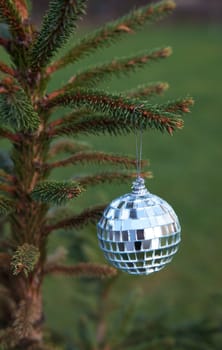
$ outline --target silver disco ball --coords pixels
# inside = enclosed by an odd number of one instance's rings
[[[132,192],[124,195],[112,201],[110,205],[105,209],[103,215],[97,225],[99,244],[106,258],[112,265],[121,270],[130,274],[145,275],[158,271],[171,261],[178,248],[181,238],[180,234],[181,230],[177,216],[171,206],[165,201],[159,197],[148,192],[141,177],[138,177],[133,184]]]

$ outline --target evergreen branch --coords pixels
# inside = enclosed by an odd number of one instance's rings
[[[169,87],[168,83],[158,82],[156,83],[152,83],[145,85],[138,86],[136,89],[132,89],[124,92],[124,95],[128,97],[129,98],[146,98],[151,97],[154,95],[159,95],[166,91]]]
[[[123,123],[120,119],[117,124],[115,118],[109,118],[109,117],[94,113],[91,113],[91,117],[86,117],[81,120],[77,121],[74,118],[73,122],[70,118],[70,121],[62,120],[61,118],[61,124],[60,122],[59,127],[53,128],[48,129],[47,133],[49,137],[66,135],[67,136],[78,134],[93,134],[97,135],[101,133],[116,134],[121,134],[121,133],[125,134],[136,129],[132,125],[126,124],[124,119]]]
[[[106,206],[104,205],[99,205],[101,206],[97,206],[90,208],[88,208],[77,215],[72,215],[71,217],[67,218],[64,219],[54,224],[48,225],[43,228],[43,232],[46,237],[50,232],[60,229],[81,228],[90,224],[94,224],[98,221],[102,214]]]
[[[34,131],[38,128],[40,120],[31,103],[31,102],[23,89],[20,87],[4,83],[2,92],[0,95],[0,121],[10,125],[13,129],[20,131],[25,131],[30,132]]]
[[[36,201],[39,201],[45,203],[53,203],[57,205],[60,205],[70,200],[75,198],[81,194],[83,190],[76,182],[72,181],[41,181],[43,182],[39,182],[33,190],[31,194],[32,198]]]
[[[50,170],[60,167],[65,166],[72,165],[76,165],[80,163],[82,163],[82,164],[91,162],[101,164],[107,163],[110,164],[110,163],[118,165],[122,165],[127,168],[134,167],[136,166],[136,160],[128,157],[125,157],[102,152],[98,152],[94,151],[96,152],[79,152],[63,160],[61,160],[54,162],[48,163],[44,163],[40,165],[36,163],[36,167],[39,168]],[[145,163],[144,161],[143,164]]]
[[[20,14],[17,7],[15,2],[10,0],[0,0],[0,15],[4,20],[4,21],[9,27],[14,38],[18,39],[20,41],[24,41],[26,37],[26,35]]]
[[[6,138],[7,139],[13,142],[14,143],[18,142],[20,139],[20,137],[16,134],[12,133],[9,129],[2,127],[0,127],[0,137]]]
[[[7,173],[5,170],[1,169],[0,170],[0,180],[3,179],[4,179],[4,181],[12,183],[14,183],[15,179],[15,176],[12,175]]]
[[[20,16],[23,21],[28,19],[29,16],[27,3],[26,0],[14,0],[16,8],[17,8],[17,10],[20,15]]]
[[[15,190],[15,187],[7,185],[8,184],[0,183],[0,192],[5,192],[9,194],[14,194]]]
[[[14,209],[14,205],[13,201],[3,196],[0,196],[0,217],[6,216],[7,215],[11,213]]]
[[[97,90],[89,90],[77,89],[79,90],[67,91],[56,96],[48,96],[48,99],[44,99],[41,103],[40,110],[48,110],[57,106],[73,106],[77,107],[79,106],[88,108],[95,112],[103,113],[112,118],[115,118],[116,124],[120,120],[125,120],[126,125],[129,124],[139,127],[146,128],[155,128],[161,131],[167,131],[171,134],[176,129],[181,129],[183,126],[183,120],[176,114],[165,110],[156,106],[154,106],[144,101],[128,99],[118,95],[104,93]]]
[[[42,68],[46,66],[52,57],[57,51],[60,48],[64,45],[70,36],[76,28],[76,22],[85,12],[86,0],[51,0],[49,4],[49,9],[44,18],[40,32],[35,42],[34,43],[30,53],[30,63],[33,70],[37,70]]]
[[[109,183],[113,183],[114,181],[122,183],[127,182],[132,179],[137,177],[139,175],[136,173],[130,173],[110,172],[105,172],[103,173],[89,176],[75,177],[74,180],[77,181],[81,185],[85,187],[92,185],[95,185],[108,182]],[[144,178],[152,178],[152,173],[150,172],[142,172],[141,175]]]
[[[88,224],[93,224],[97,222],[106,206],[102,205],[87,209],[81,213],[77,215],[73,215],[58,222],[47,226],[43,229],[44,235],[48,235],[51,231],[61,229],[80,228]],[[114,181],[116,180],[122,182],[136,177],[138,175],[135,173],[128,174],[114,173],[106,173],[98,175],[85,177],[75,179],[83,186],[93,185],[101,183]],[[141,176],[148,178],[152,178],[152,174],[149,172],[142,172]]]
[[[40,256],[40,252],[38,248],[31,244],[25,243],[22,245],[17,247],[17,248],[12,257],[11,263],[11,267],[14,275],[17,275],[24,271],[25,276],[28,277],[29,273],[33,271],[38,261]]]
[[[0,93],[15,91],[19,90],[20,88],[17,84],[15,80],[14,81],[13,77],[7,76],[5,77],[0,82]]]
[[[14,77],[15,75],[15,70],[10,67],[4,63],[2,62],[0,62],[0,71],[4,73]]]
[[[119,58],[115,59],[110,62],[90,68],[86,70],[81,72],[70,79],[69,83],[65,85],[62,89],[70,89],[83,86],[90,87],[94,87],[94,86],[112,75],[119,77],[132,71],[134,72],[136,69],[141,68],[148,63],[152,61],[157,61],[158,59],[168,57],[172,52],[171,48],[167,47],[166,48],[158,49],[152,51],[148,53],[145,52],[125,58]]]
[[[72,123],[90,114],[92,114],[90,111],[85,108],[81,108],[76,110],[61,118],[55,120],[51,122],[47,125],[47,130],[49,133],[56,127],[61,125],[68,124]],[[56,95],[57,97],[57,94]]]
[[[178,99],[174,101],[171,101],[161,106],[161,108],[171,113],[189,113],[190,111],[190,106],[191,108],[194,104],[194,102],[193,98],[189,97],[188,98],[184,98]]]
[[[47,74],[51,74],[57,70],[64,67],[69,64],[75,62],[88,54],[92,53],[98,49],[109,46],[123,36],[131,33],[135,30],[141,27],[148,22],[153,22],[158,20],[162,18],[166,15],[172,12],[175,7],[174,1],[169,0],[165,0],[155,4],[150,4],[130,12],[129,14],[117,20],[118,21],[111,22],[105,25],[100,29],[95,31],[91,34],[85,37],[81,40],[70,50],[61,58],[49,66],[47,70]]]
[[[59,275],[59,274],[63,275],[79,277],[100,278],[108,277],[112,277],[116,275],[118,271],[114,268],[106,265],[102,265],[93,263],[80,263],[73,266],[59,265],[55,265],[57,264],[45,266],[45,274],[54,274]]]
[[[74,121],[73,123],[70,122],[62,124],[57,128],[52,129],[48,131],[48,137],[57,136],[63,136],[61,135],[72,136],[78,134],[95,135],[104,134],[115,135],[113,136],[120,135],[125,135],[128,133],[133,132],[137,129],[141,129],[139,122],[138,124],[138,119],[137,115],[132,115],[130,122],[127,123],[124,115],[120,115],[117,122],[117,117],[111,117],[104,115],[96,114],[91,114],[91,117],[87,117],[77,122]],[[142,129],[146,129],[150,125],[144,125]]]
[[[88,144],[84,142],[80,142],[67,139],[61,139],[56,142],[52,144],[49,150],[48,154],[48,158],[54,157],[60,153],[74,153],[84,151],[89,149],[90,148],[89,144]]]
[[[119,118],[117,123],[116,118],[112,118],[103,115],[97,114],[92,114],[91,117],[87,117],[77,122],[69,123],[64,122],[60,127],[52,129],[48,133],[49,136],[59,136],[64,135],[68,136],[78,134],[88,134],[93,135],[91,134],[97,135],[101,134],[119,135],[124,134],[124,135],[128,133],[133,132],[140,126],[136,125],[137,117],[134,121],[132,116],[131,124],[126,122],[124,116]]]

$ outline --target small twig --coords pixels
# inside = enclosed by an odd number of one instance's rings
[[[87,224],[96,222],[101,215],[105,207],[105,205],[102,205],[91,208],[89,208],[85,210],[81,213],[77,215],[74,215],[70,218],[65,219],[60,221],[59,222],[52,225],[45,226],[43,229],[43,235],[45,236],[49,235],[50,232],[63,228],[63,229],[67,229],[71,227],[77,227],[79,228]]]
[[[14,186],[10,186],[5,184],[0,184],[0,191],[6,192],[9,193],[13,193],[17,190],[16,189]]]
[[[91,263],[80,263],[78,264],[73,266],[59,265],[54,264],[52,265],[45,266],[44,273],[47,274],[57,274],[66,275],[80,277],[92,277],[96,278],[111,277],[115,276],[117,274],[117,270],[109,266]]]
[[[50,163],[36,164],[36,168],[51,170],[59,167],[71,165],[75,165],[79,163],[93,162],[104,163],[122,164],[123,165],[127,168],[131,167],[135,167],[136,163],[136,160],[128,157],[123,157],[115,155],[103,153],[104,152],[78,152],[72,156],[62,160]],[[145,160],[143,164],[143,165],[146,164]]]
[[[21,139],[21,137],[17,134],[15,134],[8,130],[3,128],[0,128],[0,136],[5,138],[13,142],[14,143],[18,143]]]

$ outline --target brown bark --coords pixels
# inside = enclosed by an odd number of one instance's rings
[[[1,322],[4,326],[4,330],[0,336],[1,345],[5,346],[6,349],[24,350],[29,349],[32,344],[41,344],[43,338],[42,329],[43,323],[42,294],[41,290],[42,278],[41,270],[36,269],[36,271],[28,278],[22,273],[18,276],[13,276],[10,265],[10,259],[7,258],[8,263],[6,266],[6,258],[5,260],[5,264],[0,271],[0,277],[2,284],[4,284],[6,298],[2,299],[3,291],[1,289],[1,307],[4,311],[1,318]]]
[[[14,340],[16,340],[16,345],[21,347],[24,349],[28,348],[30,345],[42,343],[42,337],[43,339],[42,330],[43,317],[42,306],[42,299],[41,292],[37,292],[34,288],[34,290],[29,292],[25,299],[20,301],[18,304],[15,316],[16,316],[12,326],[13,331],[14,335]]]
[[[8,265],[4,270],[0,279],[8,289],[10,297],[13,302],[13,307],[6,316],[3,337],[0,336],[0,343],[4,345],[7,350],[28,350],[41,349],[43,346],[43,320],[42,291],[41,289],[43,277],[43,268],[45,260],[45,247],[46,241],[41,236],[41,227],[43,223],[47,207],[32,200],[30,196],[30,192],[39,180],[40,175],[33,166],[34,159],[43,160],[44,149],[37,137],[36,139],[23,141],[16,145],[14,149],[15,168],[16,184],[16,190],[15,194],[17,203],[16,212],[12,214],[11,225],[11,229],[13,240],[18,247],[26,243],[32,243],[40,252],[40,258],[33,272],[25,275],[22,264],[18,267],[17,276],[13,275],[11,263],[12,259],[8,259]]]

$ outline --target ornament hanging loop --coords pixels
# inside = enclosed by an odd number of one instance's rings
[[[136,163],[137,177],[132,186],[132,194],[137,195],[143,195],[148,193],[148,192],[145,186],[145,182],[143,178],[141,177],[142,165],[142,138],[143,134],[142,131],[142,127],[141,125],[139,130],[135,128],[136,148]]]

